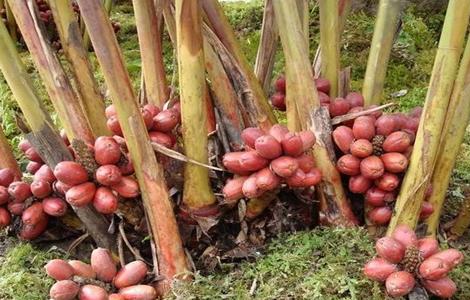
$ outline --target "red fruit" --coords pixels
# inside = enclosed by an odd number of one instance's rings
[[[230,153],[226,153],[223,157],[223,161],[222,162],[225,168],[231,172],[232,172],[239,175],[245,175],[251,173],[241,167],[240,160],[241,156],[246,152],[228,152]]]
[[[8,192],[8,188],[3,186],[0,186],[0,206],[8,203],[9,199],[10,196]]]
[[[145,277],[148,271],[147,265],[141,261],[134,261],[124,265],[121,269],[116,275],[113,280],[114,286],[119,289],[135,285],[142,281]]]
[[[88,284],[81,287],[79,293],[79,300],[108,300],[108,295],[106,291],[102,288],[98,286],[94,285],[90,285]]]
[[[394,239],[390,237],[383,237],[376,241],[375,247],[378,255],[383,258],[392,263],[399,263],[403,258],[405,254],[405,247],[400,243]]]
[[[67,262],[73,269],[74,275],[79,276],[85,278],[93,279],[97,277],[95,272],[90,265],[78,260],[71,260]]]
[[[112,137],[119,145],[123,151],[127,152],[128,150],[126,140],[122,137],[117,135],[113,135],[113,137]]]
[[[426,290],[435,295],[442,298],[450,298],[454,295],[457,290],[456,284],[449,278],[445,277],[435,281],[427,280],[422,280],[422,283]]]
[[[47,198],[46,198],[42,201],[43,209],[45,213],[51,216],[57,217],[65,215],[65,214],[67,210],[67,205],[61,198],[49,197]]]
[[[38,237],[46,230],[48,223],[48,219],[47,215],[44,214],[44,218],[40,219],[37,223],[33,224],[23,224],[19,234],[19,237],[24,240],[32,240]]]
[[[70,280],[62,280],[57,282],[52,286],[50,290],[49,295],[52,300],[74,300],[78,294],[79,290],[79,285],[74,282]]]
[[[311,154],[302,154],[301,156],[297,157],[296,156],[296,160],[298,161],[299,170],[300,169],[304,172],[309,172],[315,165],[315,163]]]
[[[352,130],[353,134],[356,139],[363,139],[370,140],[376,135],[374,123],[376,119],[370,116],[361,116],[357,118],[356,118],[354,122]]]
[[[153,104],[149,103],[143,106],[143,110],[146,111],[150,112],[151,116],[153,117],[157,115],[160,111],[160,108]]]
[[[145,125],[148,131],[149,130],[152,128],[153,124],[153,117],[154,117],[150,111],[142,109],[141,112],[142,117]]]
[[[169,132],[173,130],[179,122],[180,120],[180,115],[178,111],[174,109],[169,109],[162,111],[159,113],[153,118],[154,124],[152,128],[153,130],[163,132]]]
[[[425,260],[420,264],[419,269],[419,273],[422,278],[429,280],[437,280],[442,278],[446,276],[451,269],[451,265],[447,262],[435,256],[431,256],[431,257]]]
[[[110,187],[122,197],[127,198],[133,198],[137,197],[140,193],[139,185],[138,185],[137,181],[132,178],[131,176],[126,176],[128,177],[122,177],[121,181],[117,184]]]
[[[383,143],[382,147],[385,152],[398,152],[402,153],[406,151],[411,144],[410,136],[406,133],[402,131],[396,131],[387,136]]]
[[[382,135],[387,136],[393,132],[397,130],[397,128],[396,119],[391,115],[382,115],[375,121],[376,132],[378,135]]]
[[[328,96],[329,95],[320,91],[318,91],[318,95],[320,103],[323,106],[329,106],[330,102],[330,97]]]
[[[65,261],[61,259],[54,259],[50,261],[45,265],[45,270],[48,276],[49,276],[56,280],[65,280],[70,279],[74,276],[74,271],[72,267]]]
[[[265,191],[272,190],[279,186],[281,181],[279,177],[275,174],[273,173],[269,167],[267,167],[260,170],[255,173],[256,180],[256,184],[261,190]]]
[[[400,271],[391,274],[386,280],[386,286],[387,294],[393,297],[400,297],[406,295],[412,291],[415,285],[415,280],[412,274],[405,271]]]
[[[88,205],[93,199],[94,195],[96,191],[96,185],[92,182],[86,182],[81,184],[74,186],[67,191],[65,196],[68,203],[76,207],[82,207]]]
[[[360,158],[365,158],[373,154],[373,146],[371,142],[365,139],[359,139],[355,141],[350,145],[350,151],[353,156]]]
[[[376,187],[371,187],[373,188],[368,189],[365,196],[366,203],[371,206],[377,207],[381,207],[386,205],[385,199],[386,193],[386,192]]]
[[[152,142],[159,144],[167,148],[173,148],[175,144],[175,142],[172,137],[168,134],[162,132],[156,131],[151,131],[148,133],[151,141]]]
[[[373,118],[378,119],[381,115],[382,117],[382,111],[380,110],[367,114],[370,116],[375,117]],[[377,105],[371,105],[366,108],[367,109],[371,109],[376,108],[379,106]]]
[[[410,145],[404,153],[403,153],[407,159],[410,159],[413,149],[412,145],[411,147]]]
[[[304,183],[306,176],[305,172],[303,171],[299,168],[300,169],[297,169],[293,175],[287,178],[286,179],[286,183],[292,188],[297,188],[304,187]]]
[[[282,149],[281,145],[273,136],[269,135],[264,135],[256,139],[255,144],[255,149],[260,156],[267,159],[274,159],[282,155]]]
[[[369,211],[367,215],[369,220],[375,224],[380,225],[384,225],[388,224],[391,218],[393,213],[391,208],[387,206],[382,206],[384,207],[378,207],[373,209]]]
[[[455,249],[447,249],[442,251],[441,251],[431,256],[432,257],[439,258],[447,262],[452,268],[456,266],[462,262],[464,258],[464,255],[459,251]]]
[[[396,199],[396,194],[393,192],[386,192],[385,196],[384,201],[388,203],[394,202]]]
[[[125,163],[121,163],[118,165],[119,169],[122,174],[122,175],[126,176],[131,175],[134,173],[134,169],[132,161],[130,159],[129,155],[126,156],[127,159]]]
[[[388,276],[395,272],[399,270],[396,265],[389,262],[382,258],[375,258],[366,263],[363,270],[365,276],[370,279],[375,281],[384,282]]]
[[[401,113],[395,113],[391,115],[395,118],[396,128],[399,129],[403,128],[408,119],[408,118],[405,114]]]
[[[404,124],[403,126],[403,130],[408,131],[409,131],[412,133],[416,133],[418,129],[420,120],[417,118],[408,118]]]
[[[88,174],[86,170],[79,163],[72,161],[63,161],[56,165],[54,169],[54,174],[57,179],[58,180],[68,185],[75,186],[84,183],[88,180]]]
[[[350,154],[346,154],[339,158],[337,162],[337,169],[343,174],[351,176],[359,175],[360,173],[360,168],[361,160],[358,158]]]
[[[91,265],[93,269],[96,273],[98,279],[105,282],[111,282],[116,274],[117,272],[116,266],[111,254],[108,249],[102,248],[98,248],[92,251],[91,258]]]
[[[439,250],[439,246],[438,242],[435,238],[431,237],[426,237],[418,240],[418,247],[420,254],[423,259],[426,259],[432,255],[437,253]]]
[[[315,79],[314,80],[315,85],[317,89],[317,90],[324,93],[329,94],[330,88],[330,83],[328,79],[324,78],[317,78]]]
[[[107,123],[106,123],[109,130],[115,135],[123,136],[122,128],[121,127],[118,119],[117,116],[110,116],[112,117],[108,118]]]
[[[32,161],[31,161],[27,164],[26,169],[26,171],[34,175],[40,168],[40,167],[44,164]]]
[[[152,286],[146,285],[136,285],[124,288],[119,291],[119,294],[123,296],[125,300],[150,300],[157,299],[157,294],[156,290]]]
[[[392,238],[393,238],[399,242],[407,248],[409,247],[416,246],[418,242],[416,234],[408,225],[401,224],[403,225],[398,225],[395,229],[392,234]]]
[[[347,94],[346,99],[350,104],[351,107],[360,107],[364,106],[364,99],[362,95],[358,92],[349,92],[351,93]]]
[[[27,149],[24,154],[25,154],[26,158],[27,158],[32,161],[40,163],[43,163],[43,161],[39,154],[36,151],[32,146],[31,148]]]
[[[20,203],[10,202],[9,204],[8,202],[7,208],[8,210],[11,214],[19,216],[22,215],[23,212],[25,208],[25,204],[24,203]]]
[[[382,161],[379,157],[375,156],[369,156],[361,161],[360,164],[360,169],[361,175],[368,179],[376,179],[381,177],[384,173],[384,165]]]
[[[0,169],[0,186],[7,187],[15,180],[15,176],[14,172],[11,169],[7,168],[3,168],[5,169]]]
[[[19,149],[23,152],[26,152],[28,149],[32,147],[29,141],[25,139],[24,139],[20,141],[18,145]]]
[[[413,118],[420,118],[423,110],[423,108],[418,106],[410,110],[409,114],[408,115]]]
[[[420,220],[423,220],[430,216],[434,211],[434,207],[433,206],[430,202],[424,201],[421,206],[420,216]]]
[[[289,156],[281,156],[271,162],[270,167],[274,172],[276,174],[281,177],[286,178],[292,176],[296,171],[299,167],[298,161],[296,159]]]
[[[282,149],[285,155],[289,156],[294,157],[300,156],[303,152],[303,142],[300,136],[289,132],[283,138],[281,142],[282,146]]]
[[[397,188],[400,182],[399,178],[394,174],[385,172],[382,177],[379,178],[375,180],[375,185],[381,189],[385,191],[391,192]]]
[[[97,169],[95,173],[95,177],[98,183],[99,183],[106,186],[110,186],[118,184],[121,180],[122,178],[122,174],[119,168],[115,165],[103,165]]]
[[[13,200],[13,202],[23,202],[28,198],[32,196],[30,186],[28,183],[20,181],[15,181],[10,184],[8,188],[8,192]]]
[[[250,172],[259,170],[265,167],[269,164],[269,161],[262,157],[255,151],[246,151],[248,152],[244,152],[240,155],[239,162],[241,169],[245,171],[250,171]]]
[[[428,185],[425,192],[425,197],[426,199],[431,197],[432,196],[433,188],[432,184],[428,184]]]
[[[99,187],[96,191],[96,192],[93,199],[93,205],[96,210],[100,213],[105,214],[111,214],[115,212],[117,210],[118,206],[118,198],[114,194],[110,188],[104,187]]]
[[[2,229],[7,226],[11,223],[11,218],[10,214],[5,208],[1,207],[0,208],[0,229]]]
[[[114,293],[112,294],[110,294],[108,298],[108,300],[126,300],[123,295],[118,294]]]
[[[391,153],[386,153],[384,154],[380,157],[383,163],[384,167],[387,172],[396,173],[400,173],[405,171],[408,165],[408,160],[403,154],[396,152],[389,152]]]
[[[252,174],[249,178],[244,181],[242,188],[243,193],[245,197],[250,198],[255,198],[260,196],[263,192],[263,190],[258,187],[256,181],[256,176]]]
[[[302,141],[303,146],[303,150],[304,152],[312,148],[314,145],[316,141],[316,139],[315,135],[312,131],[308,130],[304,131],[302,131],[298,133]]]
[[[284,75],[280,75],[276,80],[274,84],[275,89],[277,92],[281,92],[285,94],[286,92],[286,80]]]
[[[52,170],[47,165],[43,164],[37,171],[34,175],[34,180],[42,180],[47,182],[50,184],[52,184],[56,179],[56,178]]]
[[[72,186],[67,185],[64,183],[60,181],[55,181],[53,184],[53,189],[55,192],[65,196],[65,194]]]
[[[350,107],[350,102],[343,98],[337,98],[330,102],[328,109],[329,107],[330,117],[334,117],[346,114],[350,110],[351,106]]]
[[[117,114],[116,110],[114,105],[109,105],[111,106],[106,107],[105,112],[105,114],[108,119],[113,116],[116,116]]]
[[[281,111],[285,111],[286,109],[286,107],[285,94],[278,92],[274,93],[270,98],[272,106]]]
[[[236,201],[242,198],[243,198],[243,193],[242,189],[243,183],[249,178],[246,176],[239,176],[241,177],[236,177],[232,179],[227,180],[227,181],[223,189],[223,193],[224,195],[225,201],[230,203],[231,202]]]
[[[256,139],[257,139],[265,134],[261,129],[254,127],[248,127],[243,130],[241,134],[242,142],[243,140],[244,144],[252,149],[255,149],[255,143]]]
[[[42,180],[32,181],[30,188],[32,193],[35,197],[42,199],[48,196],[52,193],[52,189],[51,185],[47,182]]]
[[[118,163],[121,157],[121,150],[119,144],[111,137],[102,136],[97,138],[94,145],[95,151],[95,159],[98,164],[101,165],[115,164]]]
[[[352,129],[348,127],[343,125],[338,127],[334,130],[332,134],[334,142],[343,153],[349,153],[350,149],[350,147],[355,138]]]
[[[284,125],[276,124],[270,128],[269,133],[272,136],[279,142],[281,142],[286,134],[290,132],[289,131]]]
[[[361,175],[357,175],[349,178],[349,183],[348,185],[349,189],[352,193],[356,193],[361,194],[359,193],[364,193],[371,187],[372,183],[372,181],[368,179]]]
[[[315,168],[314,168],[309,172],[305,173],[305,177],[302,183],[304,187],[308,187],[317,185],[321,181],[322,177],[321,171],[319,169]]]

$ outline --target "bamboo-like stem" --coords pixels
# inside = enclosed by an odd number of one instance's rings
[[[338,96],[340,65],[340,44],[339,33],[340,25],[338,12],[339,10],[338,0],[319,0],[320,12],[320,46],[323,51],[321,53],[322,57],[321,58],[322,63],[321,66],[321,76],[329,80],[331,86],[329,95],[334,98]]]
[[[460,210],[459,214],[455,220],[455,222],[451,228],[450,233],[452,237],[457,238],[463,235],[465,231],[469,228],[470,224],[470,188],[467,187],[466,191],[465,192],[465,198]]]
[[[39,27],[38,20],[31,2],[27,1],[17,1],[9,0],[9,3],[28,49],[54,106],[69,139],[79,138],[89,143],[94,143],[94,137],[87,119],[68,79],[56,55],[55,55]]]
[[[167,31],[174,46],[175,44],[176,46],[176,25],[174,13],[172,7],[172,5],[171,0],[160,0],[162,5],[163,13],[164,18]]]
[[[0,62],[0,68],[18,104],[24,115],[31,130],[30,135],[36,139],[49,144],[49,148],[54,150],[54,157],[48,157],[41,152],[41,149],[37,149],[39,153],[49,167],[53,169],[58,162],[62,160],[71,160],[72,158],[57,130],[56,130],[50,117],[37,94],[32,82],[10,37],[6,28],[2,22],[0,22]],[[82,221],[90,234],[96,242],[98,246],[114,249],[114,238],[107,231],[109,227],[107,220],[100,214],[89,207],[73,208],[77,215]]]
[[[424,107],[408,169],[402,183],[401,190],[397,199],[393,215],[388,228],[389,235],[398,224],[405,224],[413,228],[416,226],[425,191],[431,178],[441,142],[441,135],[453,86],[457,73],[458,65],[464,42],[465,35],[469,21],[470,11],[470,0],[461,1],[451,0],[448,5],[447,11],[436,56]]]
[[[308,56],[306,41],[302,31],[297,11],[289,8],[295,4],[294,0],[273,0],[273,4],[286,60],[286,65],[290,66],[287,70],[286,76],[287,82],[287,95],[294,99],[302,130],[312,130],[317,138],[317,142],[313,149],[312,153],[318,167],[322,172],[322,181],[317,188],[319,198],[323,205],[323,211],[328,219],[332,222],[339,225],[352,225],[357,222],[351,210],[350,205],[342,187],[340,175],[334,164],[334,154],[328,146],[331,142],[328,130],[330,120],[328,115],[320,106],[317,92],[313,80],[313,75]],[[316,116],[312,119],[312,112]]]
[[[155,10],[154,0],[133,0],[134,11],[141,55],[143,76],[145,81],[145,92],[148,102],[156,105],[162,108],[169,95],[169,91],[164,69],[161,39],[159,31],[159,26],[156,9]]]
[[[150,231],[154,237],[157,249],[159,266],[155,266],[162,277],[161,286],[165,291],[174,279],[186,277],[188,269],[186,258],[172,206],[166,186],[162,167],[158,164],[149,140],[146,128],[141,116],[135,97],[130,78],[125,66],[123,58],[110,22],[101,3],[94,0],[78,0],[82,16],[86,24],[97,57],[110,92],[111,98],[116,108],[118,116],[129,150],[141,191],[144,206],[151,226]]]
[[[261,30],[261,34],[254,70],[256,76],[260,82],[266,95],[270,89],[271,77],[274,65],[279,36],[272,5],[272,0],[265,0],[263,15],[263,20]]]
[[[300,20],[301,22],[301,27],[303,32],[305,36],[305,40],[307,41],[307,46],[309,49],[309,12],[310,14],[308,0],[297,0],[296,2]]]
[[[90,48],[90,38],[84,22],[82,28],[83,36],[82,41],[83,39],[83,45],[87,52]],[[110,16],[111,11],[113,2],[113,0],[103,0],[105,10],[108,16]]]
[[[390,55],[398,26],[403,4],[403,0],[381,0],[379,6],[373,36],[371,43],[367,66],[362,91],[365,101],[365,106],[376,104],[380,104],[382,97],[383,87]]]
[[[10,7],[9,3],[7,1],[3,4],[5,4],[6,16],[7,20],[7,24],[11,38],[16,42],[18,41],[18,36],[16,22]]]
[[[247,86],[258,111],[256,112],[259,126],[262,128],[268,128],[272,126],[272,124],[276,123],[276,119],[260,84],[246,58],[243,54],[238,44],[235,34],[228,21],[219,2],[216,0],[202,0],[203,7],[211,26],[219,39],[233,56],[239,67],[246,81]]]
[[[22,173],[15,158],[13,154],[12,149],[0,125],[0,169],[7,168],[11,169],[14,172],[15,176],[15,180],[20,180],[22,177]]]
[[[64,51],[71,66],[71,70],[77,85],[77,90],[81,98],[84,111],[95,136],[111,135],[111,133],[106,125],[104,98],[95,79],[91,65],[88,59],[87,51],[83,46],[82,37],[76,17],[73,11],[69,0],[50,0],[49,3]]]
[[[426,220],[427,228],[427,234],[435,236],[437,232],[440,217],[450,179],[455,162],[460,150],[470,118],[470,39],[468,39],[458,73],[453,88],[452,94],[445,118],[445,124],[441,134],[441,141],[439,150],[431,181],[432,188],[432,193],[428,201],[433,205],[434,211]]]
[[[198,1],[184,0],[176,0],[176,17],[177,43],[180,95],[182,114],[183,142],[186,156],[190,158],[204,163],[208,163],[207,144],[207,130],[205,125],[207,117],[204,100],[205,80],[203,44],[200,7]],[[205,208],[214,204],[216,200],[210,186],[208,169],[190,164],[185,165],[183,202],[189,210],[194,211]]]

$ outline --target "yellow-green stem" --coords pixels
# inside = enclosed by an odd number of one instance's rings
[[[8,3],[9,2],[5,2],[6,15],[7,19],[7,24],[10,34],[11,38],[16,42],[18,41],[18,36],[16,22],[14,16]]]
[[[22,173],[14,156],[10,145],[0,125],[0,169],[7,168],[11,169],[14,172],[15,176],[15,180],[20,180],[22,176]]]

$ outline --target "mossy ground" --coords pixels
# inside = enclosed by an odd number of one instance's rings
[[[385,299],[384,295],[379,285],[364,279],[361,273],[361,267],[373,254],[373,242],[363,229],[333,229],[319,228],[312,231],[281,236],[268,244],[266,249],[255,262],[223,264],[219,272],[205,276],[198,274],[194,283],[178,287],[170,298],[191,299]],[[398,104],[398,110],[405,110],[423,103],[425,97],[444,14],[440,11],[427,12],[408,7],[403,16],[403,28],[394,47],[385,82],[384,101],[392,101]],[[44,275],[42,267],[48,259],[62,255],[55,251],[43,251],[25,243],[11,244],[7,251],[0,250],[0,299],[45,299],[51,280]],[[352,90],[361,90],[374,23],[374,16],[367,12],[355,11],[348,19],[342,39],[342,66],[352,66]],[[262,18],[262,1],[257,0],[247,3],[231,3],[226,5],[226,11],[239,36],[241,45],[250,62],[254,64],[259,38],[259,31]],[[135,89],[140,86],[140,57],[132,10],[130,4],[121,4],[114,9],[112,18],[118,20],[123,25],[118,37]],[[446,206],[445,219],[450,220],[457,212],[462,199],[461,186],[470,182],[470,133],[468,133],[456,164]],[[15,113],[18,109],[3,79],[0,83],[0,105],[1,125],[13,145],[18,143],[20,136],[14,120]],[[461,248],[466,252],[467,260],[451,275],[457,282],[460,290],[455,299],[470,299],[470,248],[466,245]],[[312,58],[318,43],[318,8],[311,2],[310,49]],[[169,82],[176,82],[173,50],[166,35],[164,46],[165,60]],[[29,57],[23,52],[24,60],[42,99],[49,106],[45,91]],[[279,50],[277,57],[274,74],[282,73],[284,60]],[[401,90],[407,90],[404,96],[395,99],[391,94]],[[97,77],[101,84],[105,81],[98,70]],[[91,55],[92,63],[97,66],[96,59]],[[5,243],[1,238],[0,244]]]

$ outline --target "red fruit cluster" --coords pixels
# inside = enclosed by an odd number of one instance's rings
[[[398,297],[406,295],[412,291],[415,285],[417,281],[427,290],[431,293],[439,297],[446,298],[450,298],[457,290],[455,283],[448,276],[449,272],[456,266],[463,261],[463,255],[460,251],[453,249],[439,250],[438,242],[434,237],[417,238],[415,232],[406,225],[401,225],[396,228],[391,237],[384,237],[376,241],[376,251],[378,256],[367,263],[364,268],[364,275],[370,279],[381,282],[385,282],[386,289],[388,294],[393,297]]]
[[[176,143],[175,135],[172,133],[180,123],[181,119],[180,106],[178,101],[173,107],[161,111],[158,107],[152,104],[147,104],[141,108],[142,117],[146,126],[151,141],[162,145],[168,148],[173,148]],[[123,135],[114,105],[106,107],[107,127],[117,136],[122,137]]]
[[[333,139],[338,149],[344,154],[338,159],[337,166],[340,173],[349,176],[349,190],[353,193],[365,195],[366,204],[371,208],[368,213],[369,220],[378,225],[384,225],[388,223],[392,215],[392,205],[395,200],[403,175],[407,171],[409,157],[410,157],[420,115],[420,109],[415,109],[408,116],[400,113],[392,114],[383,114],[379,112],[356,118],[349,126],[343,125],[336,127],[332,134]],[[429,203],[425,202],[423,206],[423,217],[429,216],[433,211]]]
[[[115,300],[138,299],[149,300],[157,298],[157,292],[152,286],[141,284],[146,277],[148,270],[147,265],[141,261],[134,261],[127,264],[118,270],[116,264],[108,250],[103,248],[96,248],[91,255],[91,265],[78,260],[65,261],[60,259],[56,259],[49,261],[45,267],[47,275],[58,281],[50,288],[50,297],[54,300],[72,300],[77,298],[82,299]]]
[[[321,173],[314,165],[312,155],[304,153],[312,148],[316,140],[312,131],[304,131],[297,133],[290,132],[285,126],[277,124],[270,128],[269,132],[265,132],[258,128],[246,128],[242,133],[242,139],[245,145],[245,151],[228,153],[223,156],[223,163],[226,169],[237,175],[226,182],[223,191],[226,202],[232,203],[244,197],[251,198],[259,197],[265,192],[276,189],[284,182],[292,188],[305,188],[318,184],[321,179]]]

